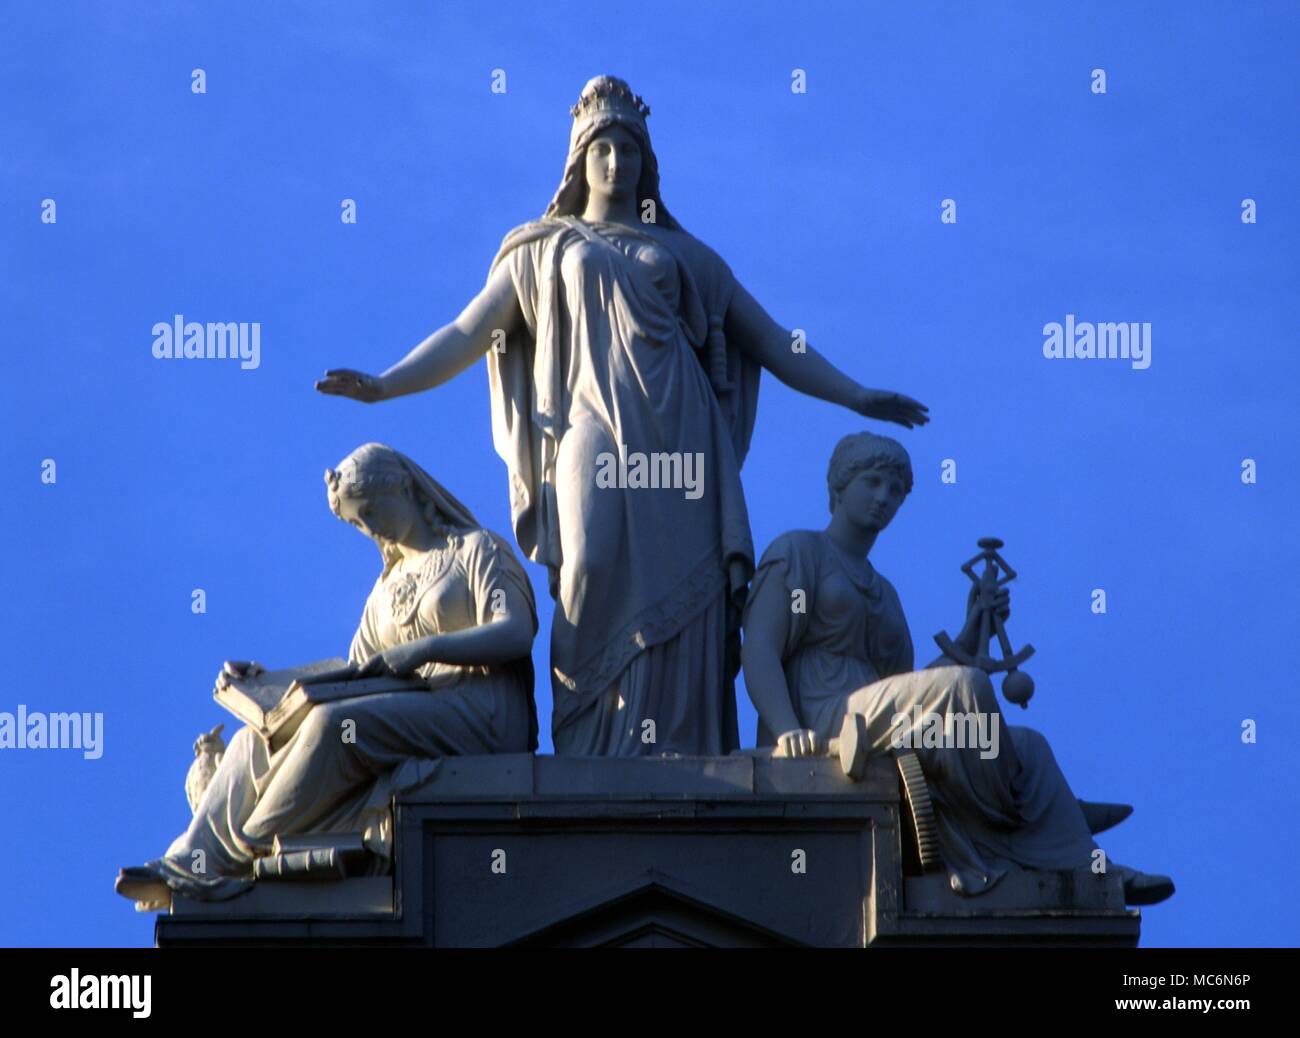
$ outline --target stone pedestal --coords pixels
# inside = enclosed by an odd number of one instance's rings
[[[323,944],[439,946],[788,946],[982,945],[995,944],[1133,946],[1139,938],[1140,914],[1125,908],[1119,878],[1088,872],[1014,872],[980,898],[962,898],[948,890],[946,874],[918,872],[892,760],[872,760],[863,782],[847,781],[834,760],[776,760],[740,753],[726,758],[603,759],[518,755],[443,760],[428,781],[395,804],[395,855],[393,875],[322,882],[262,882],[250,893],[225,903],[202,904],[179,898],[155,929],[158,945]]]

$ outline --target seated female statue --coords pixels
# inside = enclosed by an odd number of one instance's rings
[[[508,543],[480,526],[469,511],[409,458],[386,446],[367,443],[326,474],[329,505],[336,515],[376,542],[383,559],[382,570],[369,595],[348,655],[358,674],[411,676],[420,689],[354,697],[315,705],[285,743],[273,749],[248,725],[238,732],[197,801],[192,822],[160,858],[120,873],[115,888],[147,910],[168,906],[172,890],[197,899],[221,900],[249,889],[255,859],[270,852],[274,838],[312,833],[364,833],[366,846],[382,858],[390,854],[389,801],[402,782],[421,769],[402,765],[452,755],[528,752],[537,747],[531,647],[538,623],[530,582]],[[257,664],[230,662],[217,677],[219,685],[262,669]]]
[[[778,756],[822,754],[850,713],[863,716],[872,753],[886,753],[901,745],[915,750],[934,800],[940,850],[953,889],[968,896],[985,892],[1012,868],[1069,869],[1088,867],[1102,859],[1083,813],[1044,737],[1030,728],[1006,725],[987,674],[940,656],[925,670],[913,671],[913,645],[898,597],[890,582],[874,570],[867,557],[879,534],[888,526],[913,484],[910,458],[893,439],[866,433],[844,437],[833,451],[828,474],[831,521],[823,531],[797,530],[778,537],[765,552],[754,575],[744,617],[743,668],[746,686],[761,718],[760,742],[775,742]],[[1107,867],[1121,875],[1129,904],[1151,904],[1173,894],[1173,881],[1112,863]],[[950,732],[949,718],[975,718],[999,739],[981,745],[929,739],[921,729],[937,716]],[[973,658],[981,652],[979,615],[972,601],[964,628],[955,642]],[[992,607],[1004,618],[1009,612],[1009,591],[1002,587]]]

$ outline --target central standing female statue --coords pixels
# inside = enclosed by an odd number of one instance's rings
[[[550,644],[556,753],[625,756],[663,753],[721,755],[739,747],[733,681],[739,667],[739,620],[754,555],[740,475],[755,419],[760,368],[765,368],[796,390],[908,428],[928,421],[924,407],[907,396],[863,388],[771,319],[715,252],[682,229],[660,198],[658,165],[645,124],[649,108],[618,78],[603,75],[588,82],[576,105],[563,181],[542,218],[510,231],[493,262],[486,286],[461,314],[379,377],[344,368],[328,371],[318,390],[370,402],[434,388],[488,355],[494,446],[508,465],[514,533],[525,556],[547,568],[555,612]]]

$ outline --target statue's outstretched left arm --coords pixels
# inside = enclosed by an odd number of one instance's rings
[[[864,416],[897,423],[909,428],[926,424],[930,420],[925,405],[903,394],[866,388],[839,370],[808,344],[795,341],[794,334],[774,321],[742,285],[737,284],[727,312],[726,327],[728,338],[739,343],[750,356],[784,383],[799,392],[843,406]]]

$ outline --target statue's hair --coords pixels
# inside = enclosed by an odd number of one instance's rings
[[[641,153],[641,169],[636,194],[638,208],[648,199],[654,202],[656,225],[680,231],[680,225],[662,202],[658,164],[645,122],[648,109],[637,95],[633,95],[626,82],[616,77],[601,75],[587,82],[574,109],[575,117],[569,150],[561,183],[544,215],[549,218],[582,214],[588,199],[588,186],[586,178],[586,149],[592,140],[611,125],[622,126],[637,139]]]
[[[476,530],[476,524],[465,521],[467,515],[459,515],[439,507],[438,503],[412,471],[412,463],[397,451],[383,444],[367,443],[353,451],[334,468],[327,469],[324,476],[331,510],[339,519],[341,498],[365,498],[376,492],[399,491],[406,486],[415,504],[433,530],[441,532]],[[382,538],[375,537],[384,561],[385,573],[401,557],[396,545]]]
[[[833,514],[836,497],[860,471],[880,468],[897,474],[903,483],[905,495],[913,489],[913,476],[910,458],[905,448],[896,440],[869,432],[846,435],[838,442],[831,455],[827,477],[830,510]]]

